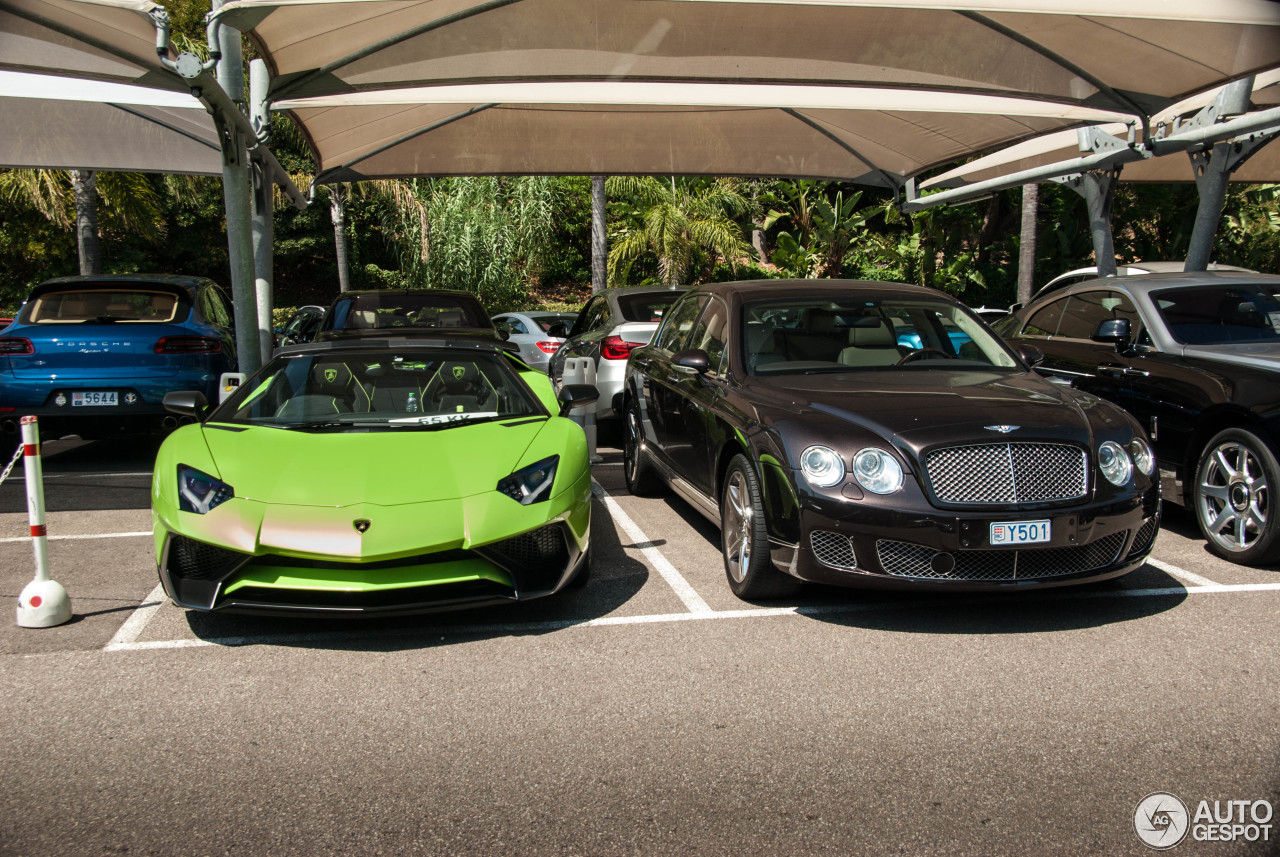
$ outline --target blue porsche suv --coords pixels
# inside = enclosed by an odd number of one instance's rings
[[[38,415],[42,439],[74,434],[90,439],[119,434],[135,434],[176,427],[176,417],[164,409],[161,399],[172,390],[199,390],[216,402],[221,373],[236,369],[232,312],[223,290],[212,281],[196,277],[161,275],[107,275],[57,278],[36,286],[12,323],[0,332],[0,426],[5,440],[13,442],[21,416]]]

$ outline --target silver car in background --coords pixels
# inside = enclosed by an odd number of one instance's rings
[[[557,388],[561,385],[565,362],[568,357],[588,357],[596,362],[596,387],[600,394],[594,409],[597,419],[619,418],[627,361],[633,349],[648,344],[666,311],[684,292],[684,288],[631,287],[606,289],[593,296],[584,306],[569,333],[567,340],[551,359],[548,372]]]
[[[551,356],[559,349],[578,314],[573,312],[534,312],[505,313],[493,316],[492,320],[498,331],[508,334],[508,341],[519,345],[521,358],[531,367],[546,373]]]

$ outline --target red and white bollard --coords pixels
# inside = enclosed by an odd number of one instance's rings
[[[21,420],[21,434],[24,450],[24,467],[30,526],[36,568],[35,579],[21,591],[17,608],[17,623],[20,627],[37,628],[53,627],[70,621],[72,614],[69,597],[64,587],[50,578],[48,566],[47,536],[45,522],[45,511],[37,416],[24,416]]]

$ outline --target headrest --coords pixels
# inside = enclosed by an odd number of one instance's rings
[[[819,308],[809,308],[804,311],[803,318],[803,326],[809,333],[831,333],[837,329],[837,318],[835,313]]]
[[[896,345],[893,334],[882,318],[871,316],[860,318],[849,329],[849,342],[852,347],[892,347]]]
[[[474,381],[478,373],[473,363],[449,362],[443,365],[440,371],[440,376],[446,391],[452,394],[462,392]]]
[[[352,375],[348,367],[343,363],[326,363],[315,366],[312,370],[312,380],[313,388],[317,395],[338,396],[346,391],[352,380]]]
[[[462,309],[449,309],[440,311],[437,317],[437,326],[458,328],[463,326],[463,321],[464,315]]]

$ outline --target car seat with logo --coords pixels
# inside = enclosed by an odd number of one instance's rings
[[[428,385],[423,395],[426,411],[438,413],[458,413],[475,412],[491,408],[495,405],[493,392],[473,363],[449,361],[443,364],[437,374]]]

